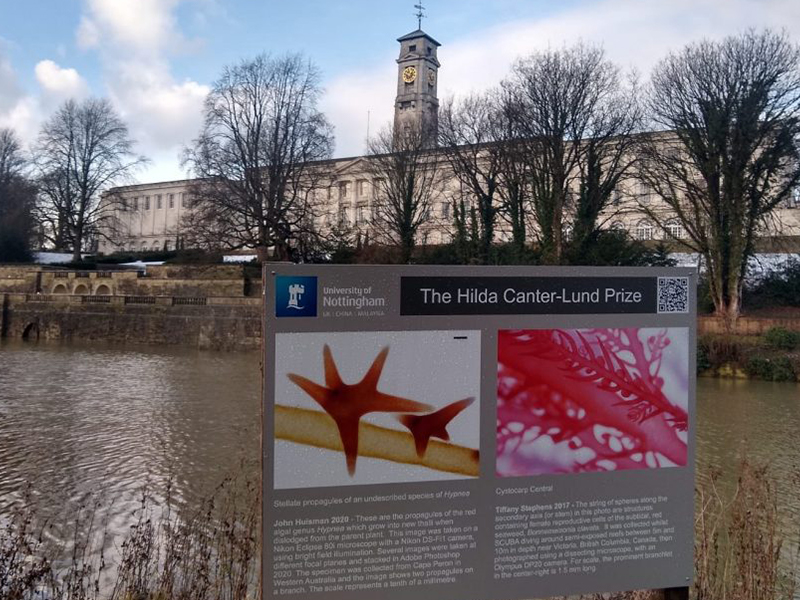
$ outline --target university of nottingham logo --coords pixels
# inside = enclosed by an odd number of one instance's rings
[[[317,278],[306,276],[276,276],[276,301],[275,308],[277,317],[315,317],[317,313]]]

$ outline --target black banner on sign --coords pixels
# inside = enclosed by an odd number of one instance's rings
[[[457,277],[401,277],[401,315],[488,315],[511,314],[647,314],[656,312],[657,278],[652,277]]]

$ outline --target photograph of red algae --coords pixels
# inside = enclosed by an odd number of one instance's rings
[[[502,477],[594,472],[686,466],[687,462],[689,375],[688,328],[598,328],[582,329],[503,330],[498,332],[497,437],[496,473]]]
[[[315,332],[278,333],[275,337],[275,395],[272,408],[274,421],[273,480],[275,489],[285,489],[466,479],[479,477],[481,332],[476,330],[423,330],[419,331]]]

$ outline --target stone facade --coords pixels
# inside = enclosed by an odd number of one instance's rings
[[[112,189],[104,195],[102,201],[107,207],[101,214],[109,215],[105,224],[104,234],[98,242],[98,248],[101,253],[107,254],[116,251],[148,251],[175,250],[181,237],[181,222],[186,211],[190,210],[189,187],[190,181],[183,180],[121,187]]]

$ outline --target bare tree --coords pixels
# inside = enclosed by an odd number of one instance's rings
[[[731,323],[740,314],[742,285],[749,257],[755,252],[754,241],[767,216],[788,197],[800,180],[797,143],[800,138],[800,50],[783,34],[750,31],[740,36],[692,44],[662,60],[653,71],[649,106],[656,125],[668,131],[643,140],[641,176],[664,201],[669,210],[665,213],[643,206],[664,229],[667,219],[678,219],[689,238],[684,242],[701,254],[706,264],[716,313]]]
[[[484,263],[489,262],[497,225],[501,195],[500,187],[509,147],[505,145],[507,129],[503,120],[504,113],[494,91],[469,95],[459,101],[450,99],[444,103],[439,115],[439,135],[440,145],[459,184],[459,188],[467,197],[456,202],[454,213],[463,215],[460,206],[474,208],[479,226],[479,259]]]
[[[602,49],[579,44],[572,47],[536,53],[517,61],[504,85],[508,110],[516,124],[517,143],[525,146],[526,172],[530,185],[531,209],[545,260],[558,264],[565,259],[567,225],[572,220],[572,245],[580,247],[596,232],[598,215],[609,203],[613,189],[629,173],[633,161],[631,149],[640,118],[634,91],[624,87],[617,67],[606,58]]]
[[[370,174],[376,187],[376,196],[372,222],[373,227],[382,239],[399,248],[403,264],[410,262],[425,223],[430,221],[434,201],[440,193],[441,173],[437,152],[430,147],[431,134],[428,124],[423,121],[416,123],[406,123],[396,130],[389,126],[368,142],[367,170]]]
[[[25,163],[21,142],[15,132],[9,128],[0,128],[0,185],[9,183],[13,178],[21,176]]]
[[[21,144],[13,129],[1,128],[0,133],[0,262],[11,262],[24,261],[30,259],[30,246],[33,235],[33,211],[35,203],[36,191],[35,187],[25,175],[26,162],[23,153]]]
[[[130,181],[135,171],[146,163],[147,159],[133,153],[134,143],[124,122],[107,99],[89,99],[81,103],[71,100],[64,103],[42,127],[35,150],[39,201],[37,209],[37,220],[51,243],[58,249],[70,249],[73,254],[73,261],[79,261],[87,240],[96,235],[103,235],[105,228],[115,217],[116,207],[101,201],[100,194],[106,189]]]
[[[215,243],[231,249],[255,248],[261,259],[265,259],[271,246],[276,258],[289,258],[294,237],[301,232],[313,205],[316,190],[330,178],[325,170],[310,163],[330,157],[333,146],[332,127],[317,107],[321,92],[319,70],[300,55],[273,56],[261,55],[225,69],[205,102],[205,119],[202,132],[185,154],[185,159],[199,179],[192,189],[193,211],[184,229],[197,240]]]

